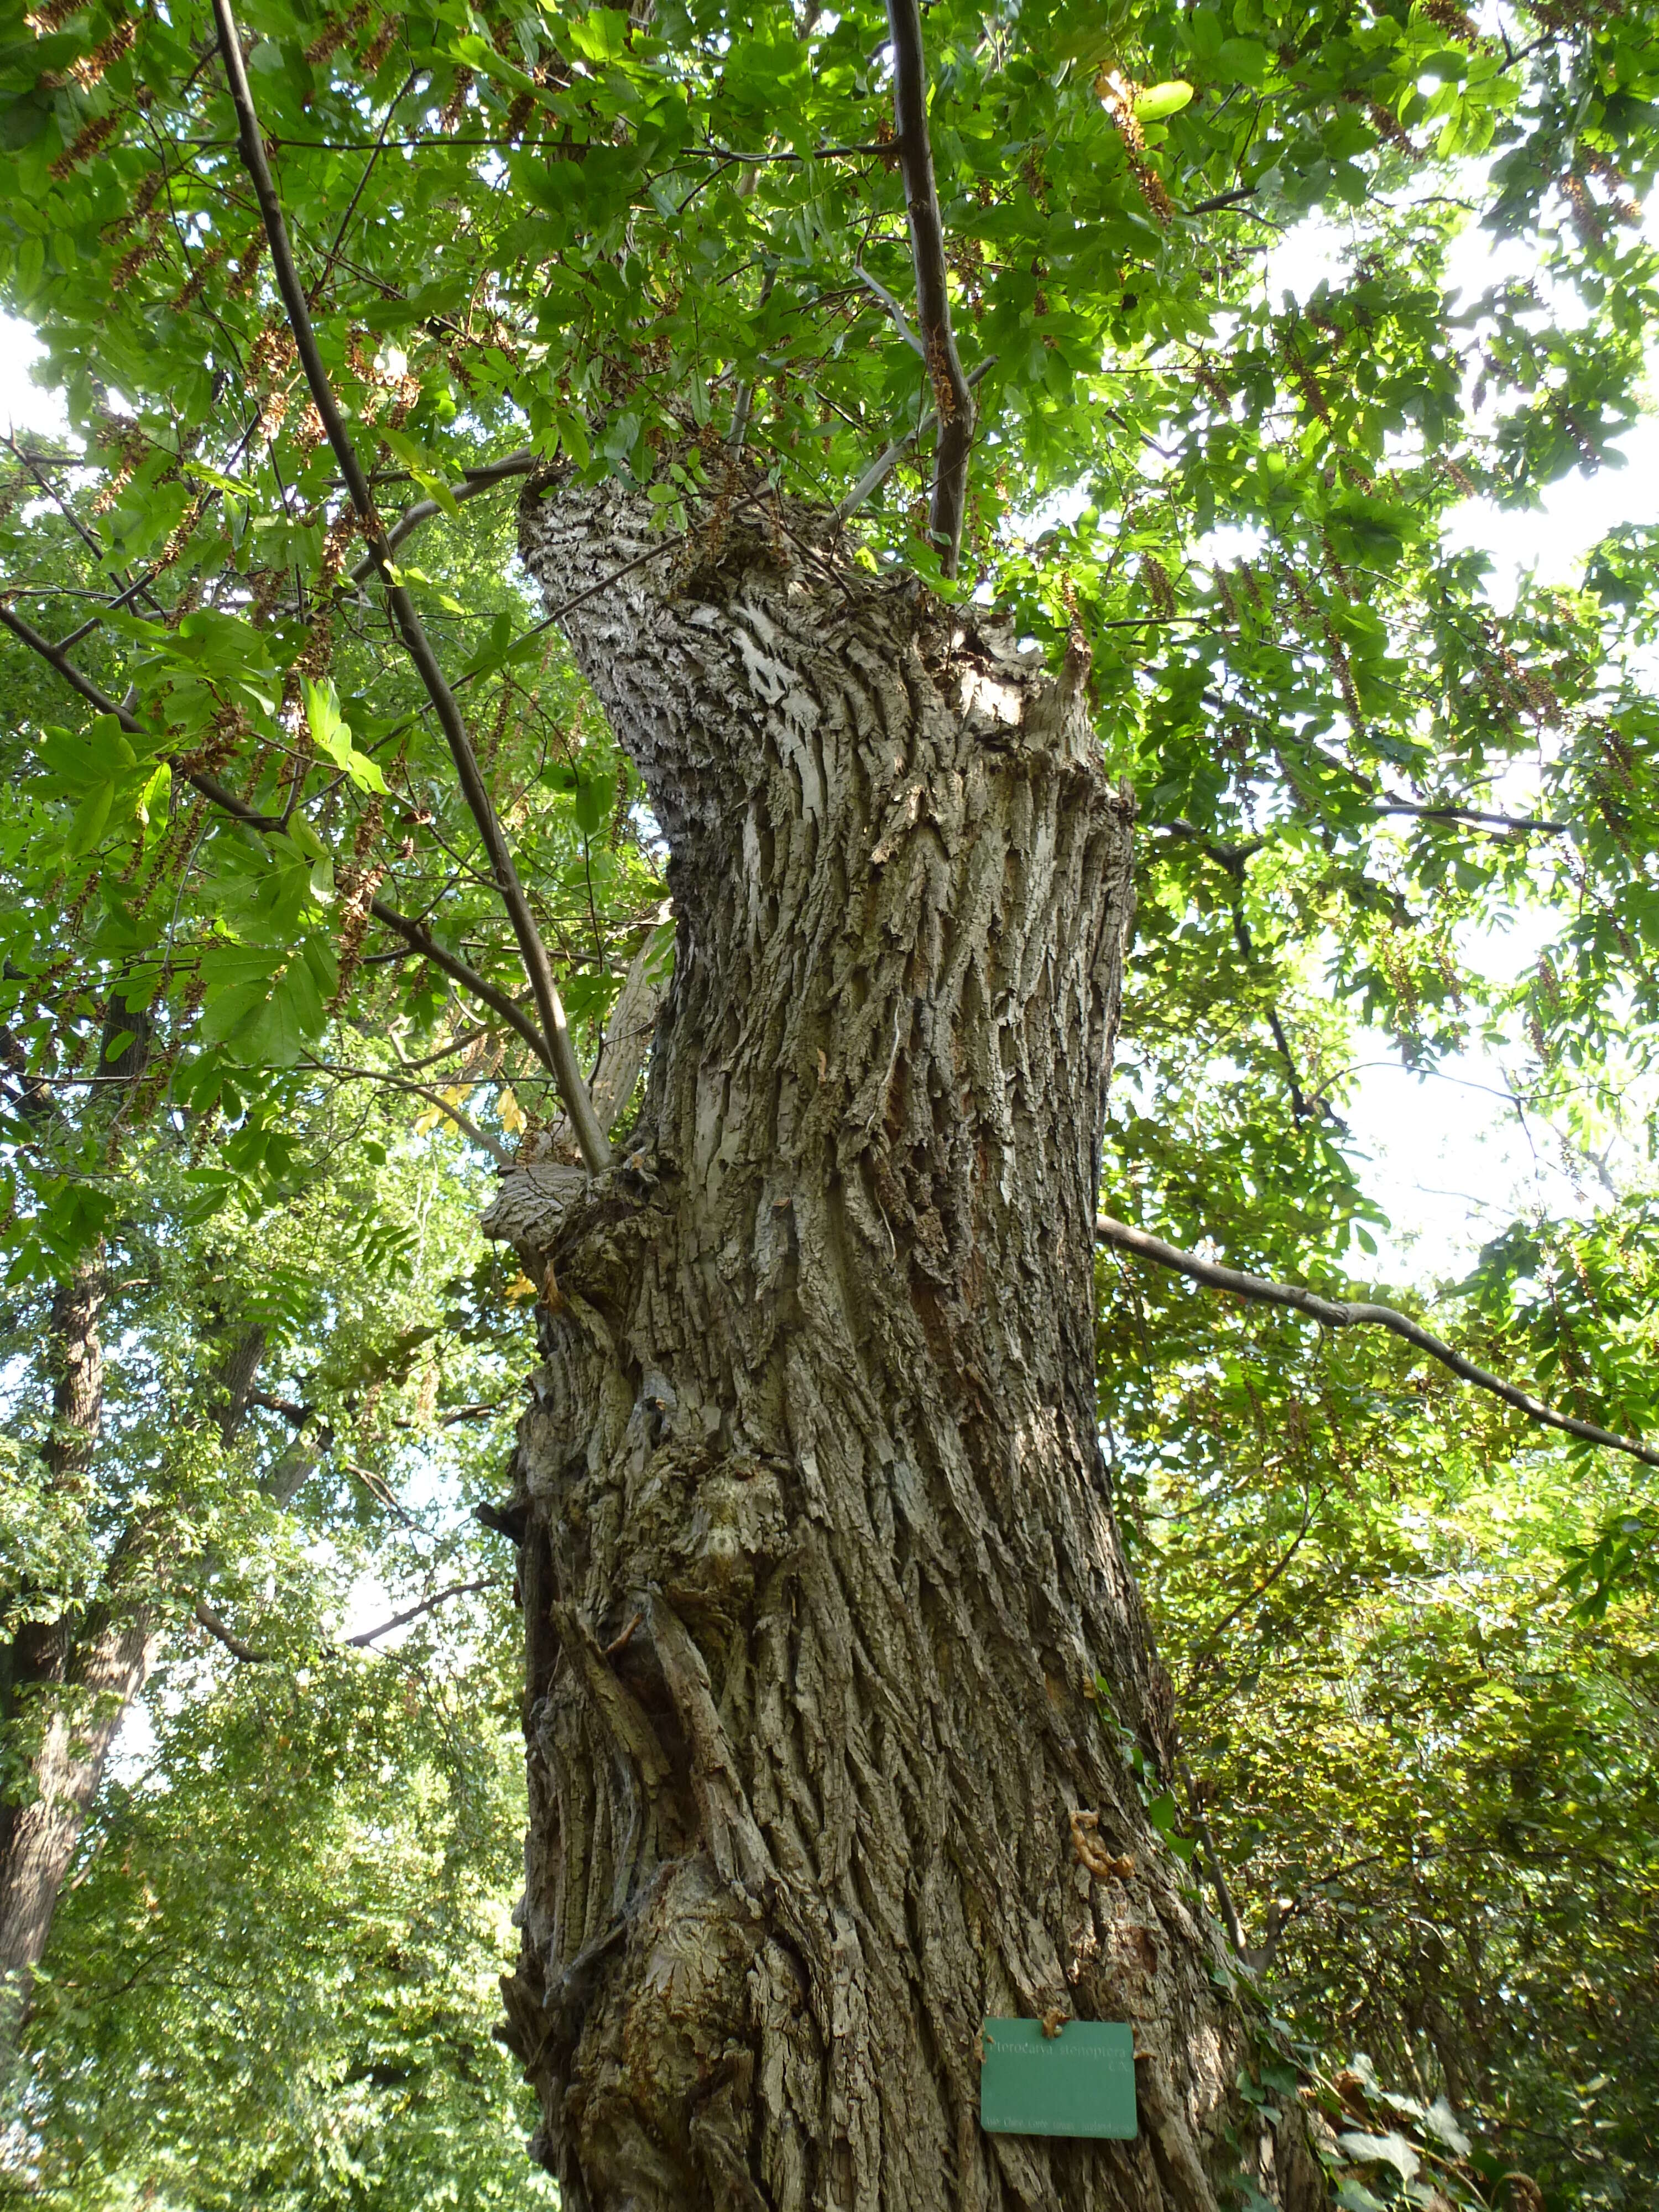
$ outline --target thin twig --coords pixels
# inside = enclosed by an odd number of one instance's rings
[[[447,1117],[475,1145],[487,1152],[503,1170],[513,1165],[512,1155],[492,1136],[460,1108],[451,1103],[441,1092],[428,1085],[380,1070],[313,1060],[308,1063],[319,1073],[341,1080],[366,1080],[421,1097],[438,1113]]]
[[[1327,1300],[1299,1286],[1273,1282],[1214,1263],[1107,1216],[1099,1215],[1094,1226],[1097,1240],[1133,1253],[1204,1285],[1248,1299],[1295,1309],[1333,1328],[1368,1324],[1382,1327],[1435,1358],[1464,1380],[1489,1392],[1534,1421],[1594,1444],[1621,1451],[1649,1465],[1659,1467],[1659,1449],[1556,1411],[1515,1385],[1474,1364],[1407,1316],[1385,1305]]]
[[[1204,1813],[1194,1777],[1183,1751],[1176,1750],[1175,1765],[1188,1796],[1191,1820],[1205,1858],[1231,1945],[1240,1960],[1249,1964],[1248,1950],[1243,1927],[1225,1876],[1210,1826]]]
[[[240,154],[258,199],[276,277],[308,387],[369,544],[395,625],[436,713],[520,950],[550,1052],[556,1081],[589,1169],[597,1173],[609,1166],[610,1150],[588,1098],[544,944],[521,884],[462,715],[427,635],[408,588],[399,579],[382,521],[319,350],[262,138],[229,0],[213,0],[221,53],[239,125]]]
[[[380,154],[385,149],[393,115],[418,76],[418,70],[411,70],[399,90],[388,106],[382,130],[340,222],[319,275],[307,296],[313,306],[320,296],[343,245],[350,225]]]
[[[855,264],[854,273],[890,318],[902,338],[926,362],[928,349],[923,341],[911,327],[899,302],[890,291],[860,264]]]
[[[380,1638],[426,1613],[453,1596],[480,1592],[495,1586],[500,1578],[492,1577],[450,1586],[374,1628],[342,1640],[349,1646],[362,1648],[371,1644]]]
[[[745,380],[738,384],[734,393],[732,421],[726,444],[733,455],[740,453],[746,441],[754,395],[753,380]],[[773,260],[766,266],[755,311],[757,322],[769,302],[775,283],[778,264]]]

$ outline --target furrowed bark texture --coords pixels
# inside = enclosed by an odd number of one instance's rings
[[[27,2011],[32,1974],[42,1955],[58,1895],[100,1782],[111,1744],[128,1705],[144,1684],[154,1661],[156,1633],[153,1613],[143,1606],[124,1611],[100,1606],[85,1618],[26,1622],[0,1656],[0,1721],[31,1736],[26,1802],[0,1802],[0,2063],[9,2061]],[[44,1455],[54,1482],[66,1489],[86,1481],[100,1432],[103,1400],[103,1355],[99,1328],[103,1289],[100,1259],[88,1261],[55,1295],[48,1328],[53,1371],[53,1428]]]
[[[538,1370],[517,1455],[531,1804],[521,1961],[506,1991],[511,2032],[544,2111],[535,2148],[561,2179],[565,2212],[928,2212],[932,2207],[1212,2212],[1241,2161],[1234,2081],[1248,2045],[1212,1927],[1145,1819],[1121,1731],[1167,1749],[1168,1698],[1114,1534],[1096,1436],[1091,1276],[1098,1150],[1130,896],[1131,806],[1103,774],[1073,664],[1055,681],[992,625],[854,568],[825,519],[728,491],[682,565],[646,563],[568,618],[575,653],[645,777],[669,846],[678,948],[638,1126],[610,1175],[566,1187],[512,1234],[544,1287]],[[1127,2019],[1136,2028],[1142,2136],[1124,2146],[985,2136],[978,2127],[978,2030],[986,2014]],[[521,545],[551,605],[603,580],[651,543],[641,495],[550,483],[526,497]],[[1274,2163],[1248,2130],[1243,2160],[1283,2204],[1312,2204],[1319,2188],[1287,2128]],[[1091,1850],[1133,1865],[1095,1875],[1073,1848],[1077,1811],[1098,1814]]]

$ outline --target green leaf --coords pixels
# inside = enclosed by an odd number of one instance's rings
[[[372,758],[357,750],[352,744],[351,732],[340,711],[338,700],[331,683],[319,686],[308,678],[303,680],[307,726],[318,750],[348,774],[357,787],[384,794],[388,791],[382,772]]]
[[[88,850],[100,841],[110,817],[114,796],[114,785],[107,781],[96,784],[78,805],[64,841],[64,851],[70,855],[77,855]]]
[[[1160,122],[1184,109],[1194,98],[1194,87],[1183,80],[1170,80],[1145,88],[1135,99],[1133,105],[1135,118],[1143,124]]]

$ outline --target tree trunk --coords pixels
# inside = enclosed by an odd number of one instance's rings
[[[58,1897],[100,1784],[110,1750],[128,1709],[149,1681],[161,1640],[161,1624],[153,1605],[121,1597],[121,1585],[142,1564],[148,1540],[141,1526],[130,1528],[114,1546],[106,1574],[106,1595],[82,1613],[23,1624],[0,1659],[0,1715],[14,1754],[22,1749],[28,1782],[13,1799],[0,1799],[0,2067],[10,2062],[27,2016],[32,1975],[44,1953]],[[56,1486],[65,1490],[87,1484],[102,1424],[103,1357],[98,1323],[103,1299],[102,1253],[89,1259],[54,1297],[48,1334],[53,1382],[53,1423],[44,1455]],[[227,1447],[242,1420],[265,1344],[265,1330],[256,1325],[234,1344],[225,1363],[217,1425]]]
[[[95,1607],[86,1618],[25,1622],[0,1661],[0,1711],[14,1753],[26,1747],[27,1790],[0,1804],[0,2063],[10,2061],[27,2010],[32,1973],[42,1955],[55,1904],[121,1719],[154,1663],[155,1626],[149,1608],[121,1609]],[[55,1485],[67,1491],[86,1483],[102,1421],[103,1356],[98,1323],[103,1300],[102,1255],[98,1252],[53,1297],[48,1340],[53,1385],[53,1421],[44,1455]]]
[[[564,620],[579,660],[643,775],[669,848],[678,950],[638,1127],[611,1175],[562,1190],[519,1239],[543,1285],[539,1367],[515,1462],[527,1639],[530,1815],[521,1962],[506,1990],[511,2034],[544,2106],[536,2148],[561,2180],[564,2212],[928,2212],[937,2207],[1212,2212],[1241,2167],[1287,2207],[1322,2197],[1294,2113],[1274,2143],[1234,2094],[1252,2046],[1215,1929],[1146,1815],[1124,1748],[1137,1741],[1170,1771],[1170,1700],[1115,1534],[1096,1428],[1092,1267],[1099,1144],[1131,896],[1131,802],[1103,773],[1076,654],[1057,680],[979,610],[940,608],[908,580],[861,573],[826,519],[732,478],[690,548],[610,579],[653,543],[642,495],[553,483],[526,500],[521,544],[551,605],[603,584]],[[1134,2025],[1141,2136],[1123,2145],[985,2136],[978,2124],[979,2032],[987,2014],[1121,2019]]]

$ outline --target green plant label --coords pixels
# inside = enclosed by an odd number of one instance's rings
[[[1063,2023],[1057,2036],[1045,2036],[1041,2021],[1024,2019],[992,2019],[984,2022],[981,2098],[981,2124],[987,2131],[1025,2135],[1129,2139],[1138,2132],[1132,2029],[1127,2024],[1073,2021]]]

